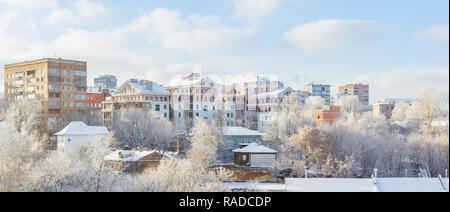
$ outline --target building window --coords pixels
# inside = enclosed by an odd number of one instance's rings
[[[160,111],[160,105],[155,105],[155,111]]]

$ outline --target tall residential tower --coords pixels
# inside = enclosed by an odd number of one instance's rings
[[[51,135],[59,130],[68,123],[78,117],[82,117],[86,113],[87,62],[61,59],[53,59],[47,58],[37,60],[5,65],[4,69],[5,73],[4,80],[5,78],[5,98],[6,104],[10,104],[16,101],[26,99],[38,99],[42,100],[43,106],[43,116],[41,128],[43,132]]]

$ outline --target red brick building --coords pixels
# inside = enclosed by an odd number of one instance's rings
[[[341,108],[340,107],[332,106],[326,106],[321,110],[316,110],[312,111],[312,114],[311,114],[314,119],[318,124],[322,124],[333,125],[335,121],[339,118],[341,112]],[[306,114],[303,112],[301,112],[302,117],[304,115]]]
[[[104,89],[95,87],[91,87],[87,89],[86,99],[87,97],[86,105],[87,113],[90,118],[89,117],[88,123],[94,125],[100,125],[102,124],[101,120],[102,110],[102,101],[103,101],[110,95],[108,89]]]

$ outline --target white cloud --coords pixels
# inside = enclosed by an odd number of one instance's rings
[[[284,33],[283,40],[287,43],[302,50],[305,54],[311,54],[323,51],[333,51],[337,49],[347,47],[353,45],[361,45],[361,44],[374,42],[379,37],[381,30],[381,26],[378,22],[374,21],[351,20],[331,19],[329,20],[320,20],[316,22],[307,23],[296,27]]]
[[[233,16],[241,18],[243,18],[251,20],[256,20],[261,18],[269,14],[278,8],[281,3],[286,0],[232,0],[232,3],[234,7],[234,11]]]
[[[449,42],[449,26],[448,24],[446,25],[438,25],[427,28],[416,32],[416,37],[427,40],[442,42],[447,43]]]
[[[35,9],[49,8],[54,7],[58,4],[57,1],[58,0],[0,0],[0,3],[2,3],[11,8],[30,9],[37,10]]]
[[[252,30],[247,28],[239,28],[226,26],[221,24],[218,17],[212,16],[205,16],[198,14],[191,15],[186,18],[182,18],[180,12],[176,10],[170,10],[163,8],[156,8],[148,14],[140,16],[129,25],[127,29],[134,32],[144,32],[147,36],[147,42],[152,45],[160,45],[165,48],[185,52],[196,54],[204,53],[211,50],[221,49],[225,48],[237,40],[247,37],[252,33]]]
[[[384,99],[386,97],[413,97],[420,91],[425,88],[433,88],[441,90],[448,90],[449,86],[449,68],[442,68],[437,70],[423,70],[401,71],[394,71],[387,73],[376,75],[363,75],[356,78],[354,82],[366,83],[370,85],[371,101],[374,102]]]
[[[75,23],[92,19],[96,17],[102,16],[107,14],[107,10],[102,4],[93,2],[86,0],[77,0],[73,3],[73,7],[69,8],[59,7],[55,7],[45,19],[46,24],[50,25],[54,25],[62,23]]]
[[[36,20],[37,15],[23,16],[17,16],[21,13],[0,13],[0,61],[7,63],[46,57],[59,57],[71,59],[88,61],[89,79],[100,74],[116,74],[120,80],[125,80],[131,77],[146,77],[150,74],[152,80],[164,82],[175,74],[186,74],[193,64],[185,63],[186,60],[195,62],[197,57],[203,59],[196,64],[214,67],[209,59],[219,57],[214,55],[214,51],[221,51],[237,43],[251,34],[251,30],[246,28],[232,27],[222,24],[220,17],[197,14],[183,16],[179,11],[160,8],[140,16],[124,25],[109,29],[92,30],[78,29],[74,27],[65,29],[59,26],[37,27],[36,35],[42,34],[43,30],[52,29],[53,33],[43,33],[49,36],[44,39],[35,39],[33,35],[29,33],[31,27],[21,28],[15,27],[20,17],[20,24],[25,23],[27,19]],[[60,11],[60,15],[55,15],[54,19],[68,21],[75,16],[80,17],[76,9],[70,11],[61,7],[55,7],[53,11]],[[220,64],[231,64],[229,59]],[[88,18],[91,16],[85,14],[84,17]],[[74,23],[69,23],[69,26],[74,26]],[[176,65],[166,65],[175,63]],[[181,69],[182,65],[186,69]]]

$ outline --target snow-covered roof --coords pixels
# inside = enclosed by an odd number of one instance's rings
[[[244,189],[248,191],[255,192],[273,192],[284,191],[284,184],[280,183],[264,183],[244,182],[225,182],[221,184],[225,187],[226,190],[230,191],[234,189]]]
[[[289,192],[377,192],[378,190],[376,185],[369,179],[331,178],[286,178],[285,181],[286,191]]]
[[[443,192],[445,191],[440,182],[438,178],[378,178],[377,181],[377,186],[379,191],[384,192]],[[448,192],[448,178],[443,180],[447,182],[446,188]]]
[[[448,178],[443,179],[443,184],[447,190],[445,190],[438,178],[377,178],[376,183],[370,179],[340,178],[286,178],[285,181],[286,191],[289,192],[443,192],[448,191]]]
[[[239,149],[233,150],[233,152],[246,153],[271,153],[275,154],[278,152],[274,150],[267,147],[266,146],[255,143],[252,143],[247,146],[243,148]]]
[[[128,83],[140,90],[142,93],[147,94],[171,94],[171,93],[162,87],[158,84],[154,82],[152,82],[152,88],[151,90],[146,87],[146,86],[141,84],[138,82],[136,82],[128,81]]]
[[[402,120],[400,121],[396,121],[391,123],[391,125],[394,125],[399,126],[403,128],[407,128],[407,121]]]
[[[83,122],[71,122],[71,123],[64,128],[64,129],[54,135],[107,135],[110,133],[109,132],[106,127],[102,126],[89,126],[87,125]]]
[[[155,150],[147,151],[125,150],[116,150],[108,155],[104,158],[105,160],[120,161],[137,161],[147,156],[156,152],[157,153],[164,155],[164,156],[169,158],[173,158],[172,156],[166,153],[164,153],[160,151]],[[122,153],[123,157],[124,158],[121,158],[119,153]]]
[[[269,92],[261,93],[253,95],[255,97],[264,97],[262,98],[269,96],[278,96],[282,95],[287,92],[289,91],[291,92],[295,91],[290,87],[282,87],[284,88],[279,88],[273,91]]]
[[[102,92],[98,89],[100,88],[94,87],[88,87],[86,91],[86,93],[91,94],[102,94]]]
[[[206,76],[202,76],[201,74],[197,73],[193,73],[187,76],[180,76],[175,78],[167,83],[163,85],[166,88],[175,88],[193,86],[201,86],[202,81],[207,82],[213,82],[210,78]],[[208,83],[203,86],[207,87],[212,87]]]
[[[378,102],[378,104],[403,104],[405,103],[410,104],[414,103],[414,99],[410,98],[386,98],[383,100]]]
[[[243,127],[227,127],[223,129],[225,131],[223,132],[225,136],[262,136],[263,134],[257,131],[248,129]]]
[[[137,89],[140,93],[145,94],[149,94],[170,95],[171,93],[167,90],[162,87],[158,84],[154,82],[150,81],[146,81],[140,80],[142,81],[134,80],[128,80],[117,89],[113,91],[110,91],[115,95],[120,95],[120,94],[126,87],[131,86]],[[141,83],[152,83],[150,84],[152,85],[148,84],[149,86],[146,85]]]

